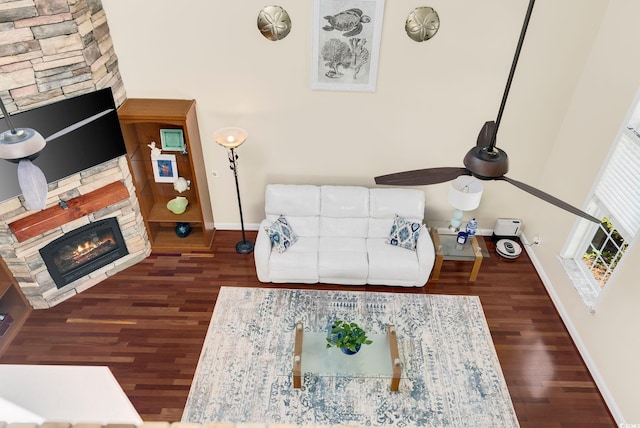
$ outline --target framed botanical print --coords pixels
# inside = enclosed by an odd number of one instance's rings
[[[312,89],[358,91],[375,91],[384,11],[384,0],[314,0],[313,8]]]

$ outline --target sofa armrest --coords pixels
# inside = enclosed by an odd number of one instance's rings
[[[417,282],[419,286],[426,285],[435,263],[435,248],[431,236],[427,227],[423,226],[417,242],[416,250],[419,266],[419,270]]]
[[[264,282],[271,282],[269,271],[269,261],[272,248],[272,244],[266,231],[265,228],[269,226],[271,222],[265,219],[260,224],[254,248],[254,256],[256,271],[259,281]]]

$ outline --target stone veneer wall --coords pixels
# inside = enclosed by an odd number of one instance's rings
[[[122,181],[129,192],[129,198],[23,242],[19,243],[7,224],[33,213],[24,208],[20,199],[16,198],[0,203],[0,254],[13,274],[26,297],[36,310],[51,307],[104,280],[108,277],[146,258],[150,254],[151,249],[137,199],[126,157],[124,156],[86,170],[50,185],[48,199],[56,201],[67,200],[101,188],[116,181]],[[41,248],[68,232],[91,222],[110,217],[117,217],[129,254],[89,274],[58,289],[50,275],[39,252]]]
[[[111,87],[118,107],[126,97],[105,13],[99,0],[18,0],[12,1],[0,0],[0,94],[10,114],[18,110],[25,110],[100,89]]]
[[[80,219],[23,243],[18,243],[7,224],[29,214],[23,205],[23,197],[18,197],[0,203],[0,253],[13,273],[31,304],[36,309],[50,307],[95,284],[146,257],[150,252],[150,246],[143,223],[126,160],[123,156],[49,185],[48,206],[91,191],[118,180],[123,181],[129,190],[130,199]],[[10,113],[30,109],[100,89],[111,87],[117,107],[123,103],[126,97],[105,13],[100,0],[0,0],[0,96]],[[117,217],[130,254],[82,279],[77,280],[58,290],[39,256],[38,249],[62,234],[94,220],[110,216]]]

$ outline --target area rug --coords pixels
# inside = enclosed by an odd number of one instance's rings
[[[519,426],[479,299],[474,296],[427,295],[406,293],[386,293],[222,287],[218,297],[183,416],[183,422],[211,422],[349,425],[384,427],[515,427]],[[353,320],[373,333],[385,333],[386,324],[396,325],[403,373],[399,392],[390,392],[388,378],[324,377],[304,373],[302,389],[293,389],[291,371],[296,321],[305,322],[305,328],[320,331],[334,319]]]

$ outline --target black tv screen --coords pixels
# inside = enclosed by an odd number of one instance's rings
[[[16,128],[26,127],[34,129],[46,138],[64,128],[108,109],[113,109],[110,113],[48,143],[33,162],[42,170],[49,183],[57,181],[99,164],[126,154],[126,150],[111,89],[107,88],[26,111],[12,114],[11,119]],[[0,159],[0,202],[22,194],[17,179],[17,164]],[[0,119],[0,132],[6,131],[9,127],[4,119]]]

